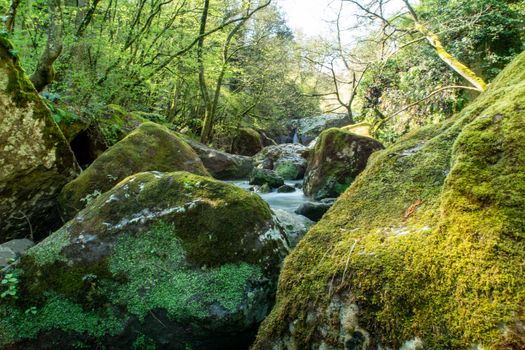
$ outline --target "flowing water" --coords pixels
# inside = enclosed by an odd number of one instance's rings
[[[305,196],[302,189],[296,188],[296,192],[286,193],[278,193],[274,191],[270,193],[258,193],[270,206],[273,209],[282,209],[293,213],[300,205],[311,200]],[[244,189],[248,190],[254,185],[250,185],[247,180],[235,180],[231,181],[226,181]],[[296,180],[294,181],[285,181],[286,184],[293,187],[297,184],[302,184],[302,180]]]

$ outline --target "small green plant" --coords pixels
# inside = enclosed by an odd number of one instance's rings
[[[79,120],[80,118],[76,113],[59,108],[54,102],[59,100],[58,95],[49,93],[47,94],[42,94],[43,100],[47,106],[50,110],[54,119],[57,124],[61,123],[63,121],[69,124]]]
[[[9,273],[5,275],[0,283],[3,289],[6,289],[0,294],[0,298],[6,298],[11,297],[16,299],[17,297],[17,286],[19,282],[18,276],[14,273]]]
[[[31,307],[26,310],[25,309],[25,314],[28,315],[36,315],[37,313],[37,308],[34,306]]]
[[[102,194],[99,190],[95,190],[93,193],[89,194],[79,200],[82,202],[85,202],[86,206],[88,205],[95,199]]]

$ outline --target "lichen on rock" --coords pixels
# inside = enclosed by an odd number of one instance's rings
[[[426,127],[408,135],[388,149],[373,154],[367,167],[318,224],[314,226],[287,258],[280,278],[276,306],[260,328],[254,349],[317,348],[334,349],[389,348],[422,349],[517,349],[525,347],[525,281],[522,277],[525,246],[523,213],[525,209],[525,148],[522,141],[525,137],[525,52],[508,66],[483,94],[456,116],[442,124]],[[349,322],[341,322],[341,315],[350,314]]]
[[[184,172],[165,173],[147,172],[130,176],[107,192],[96,198],[72,220],[59,230],[29,250],[18,266],[19,292],[17,301],[0,300],[0,348],[8,345],[14,349],[37,349],[44,343],[48,348],[69,346],[72,342],[81,340],[90,347],[111,344],[114,348],[129,349],[139,335],[146,336],[159,347],[166,346],[175,349],[221,349],[230,344],[245,346],[253,339],[255,327],[266,315],[272,304],[280,263],[287,252],[286,239],[275,223],[268,205],[257,195],[220,181]],[[61,317],[57,316],[57,305],[61,305]]]
[[[13,46],[4,38],[0,36],[0,191],[0,223],[0,242],[14,238],[32,235],[36,238],[45,237],[49,231],[58,228],[61,222],[56,206],[57,202],[56,197],[62,186],[74,177],[79,169],[74,156],[67,142],[53,119],[51,114],[26,76],[17,59],[12,54]]]

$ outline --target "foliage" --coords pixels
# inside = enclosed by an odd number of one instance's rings
[[[362,118],[374,121],[380,120],[401,110],[406,106],[419,101],[424,101],[406,110],[384,125],[377,136],[385,142],[392,142],[400,135],[420,126],[437,123],[451,116],[464,108],[478,94],[460,89],[447,89],[429,97],[436,89],[456,85],[466,85],[459,76],[441,61],[430,46],[424,41],[420,41],[403,48],[385,62],[377,62],[366,74],[360,92],[360,103],[362,110]],[[479,1],[457,0],[453,1],[437,0],[424,0],[417,8],[420,19],[435,32],[439,34],[449,51],[490,82],[507,63],[524,49],[525,12],[503,0],[485,0]],[[405,35],[394,44],[400,47],[417,38],[417,36]]]
[[[179,129],[187,127],[195,133],[200,132],[204,105],[199,87],[196,50],[192,45],[198,34],[199,24],[194,15],[201,11],[201,1],[126,0],[118,2],[102,0],[80,4],[66,3],[64,7],[64,50],[55,64],[56,80],[48,89],[48,93],[60,95],[62,101],[80,114],[96,120],[101,119],[108,104],[119,104],[126,110],[163,115],[163,122]],[[225,72],[215,123],[218,133],[226,133],[240,125],[251,126],[267,125],[273,120],[314,113],[318,109],[314,100],[303,96],[304,84],[297,79],[300,69],[298,56],[294,55],[294,40],[279,11],[272,5],[249,20],[234,37],[231,46],[231,58],[224,64],[221,51],[229,31],[249,1],[227,1],[211,0],[207,29],[214,32],[206,37],[203,61],[206,68],[206,78],[210,95],[223,67]],[[20,3],[13,40],[26,71],[33,72],[46,42],[49,16],[45,0]],[[57,121],[67,118],[63,109],[57,109],[53,114]],[[110,138],[114,131],[110,125],[104,125]],[[89,25],[82,24],[89,18]],[[255,0],[254,4],[263,3]]]
[[[17,286],[19,282],[19,280],[17,274],[12,272],[13,273],[6,273],[3,277],[0,283],[0,287],[3,289],[0,295],[0,298],[17,298]]]

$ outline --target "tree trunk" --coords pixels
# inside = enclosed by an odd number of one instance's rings
[[[407,0],[403,0],[409,11],[414,21],[414,26],[416,30],[423,34],[434,49],[442,61],[443,61],[451,68],[459,74],[478,90],[482,92],[486,90],[487,84],[483,79],[447,51],[441,41],[438,35],[433,32],[421,23],[419,21],[417,14],[414,9]]]
[[[9,7],[8,11],[5,16],[5,26],[7,31],[9,32],[13,32],[15,25],[15,20],[18,7],[20,3],[20,0],[12,0]]]
[[[202,119],[206,121],[208,113],[209,97],[206,84],[204,63],[203,58],[204,36],[206,29],[207,18],[209,9],[209,0],[205,0],[200,22],[199,37],[197,45],[197,59],[199,66],[199,86],[201,93],[203,101],[204,107],[204,116]],[[208,137],[202,133],[201,136],[201,142],[205,143],[205,144],[209,142]]]
[[[414,27],[423,34],[424,34],[428,41],[435,50],[439,57],[443,61],[450,67],[459,74],[465,79],[473,86],[480,91],[485,91],[487,87],[487,83],[479,76],[460,61],[452,55],[445,49],[438,36],[430,31],[430,30],[420,23],[416,22]]]
[[[48,0],[49,22],[47,32],[47,41],[45,49],[39,60],[36,68],[30,79],[37,91],[40,92],[54,80],[55,73],[53,67],[54,63],[61,53],[63,44],[63,33],[62,4],[61,0]]]
[[[224,62],[216,84],[213,100],[210,107],[206,109],[206,112],[201,133],[201,142],[206,143],[210,142],[212,134],[214,121],[216,112],[217,111],[218,103],[219,98],[223,80],[226,70],[227,64]]]

